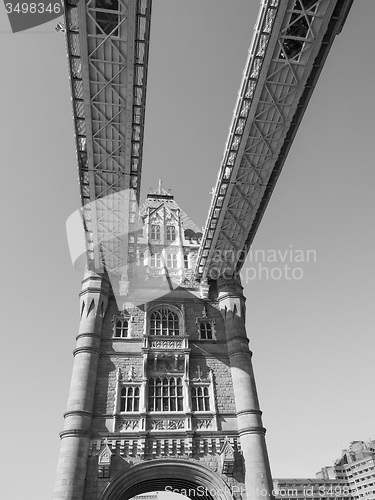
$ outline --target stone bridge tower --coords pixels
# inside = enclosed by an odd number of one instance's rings
[[[270,496],[272,485],[262,423],[245,328],[245,301],[238,279],[215,281],[203,287],[193,281],[193,271],[202,233],[197,226],[179,207],[171,194],[160,187],[150,193],[141,210],[142,227],[134,237],[136,245],[126,282],[120,281],[121,296],[114,296],[115,285],[106,276],[87,272],[84,278],[80,301],[81,318],[64,429],[61,435],[61,447],[54,498],[69,500],[126,500],[137,494],[155,490],[177,491],[188,496],[223,500],[264,498]]]

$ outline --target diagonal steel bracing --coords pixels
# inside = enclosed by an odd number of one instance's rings
[[[232,275],[240,271],[259,224],[324,63],[334,39],[341,29],[353,0],[266,0],[262,4],[245,68],[225,150],[214,191],[195,270],[196,279],[206,279]]]
[[[81,196],[87,251],[88,267],[99,271],[104,269],[119,276],[123,275],[135,243],[128,235],[135,231],[140,190],[147,70],[151,11],[151,0],[65,0],[66,41],[68,57]]]

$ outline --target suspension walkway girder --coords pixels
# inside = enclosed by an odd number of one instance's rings
[[[106,270],[121,276],[129,258],[135,250],[134,236],[129,236],[135,229],[140,192],[147,72],[151,11],[151,0],[65,0],[65,27],[79,178],[88,268],[97,271]]]
[[[202,281],[232,276],[240,272],[291,146],[334,39],[342,29],[353,0],[264,0],[261,5],[232,120],[222,162],[215,187],[198,255],[195,271],[195,278]]]

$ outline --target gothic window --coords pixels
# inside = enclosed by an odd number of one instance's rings
[[[210,411],[209,390],[208,386],[195,386],[191,389],[192,411]]]
[[[166,229],[166,237],[167,241],[171,242],[175,240],[176,238],[176,230],[174,226],[168,225]]]
[[[148,385],[148,411],[162,412],[169,411],[183,411],[183,389],[181,377],[156,377],[150,379]]]
[[[109,478],[110,476],[110,466],[106,465],[99,465],[98,468],[98,478]]]
[[[188,255],[185,254],[183,257],[184,264],[184,268],[187,269],[188,269]]]
[[[213,338],[212,324],[210,322],[206,321],[201,321],[199,327],[200,335],[200,339],[207,340],[212,340]]]
[[[139,410],[140,389],[136,386],[125,386],[121,389],[120,404],[120,412],[138,412]]]
[[[170,268],[177,268],[177,255],[175,254],[167,254],[167,267]]]
[[[97,34],[104,34],[108,35],[112,33],[113,36],[118,36],[118,29],[119,28],[115,29],[118,24],[119,20],[118,16],[119,4],[118,0],[96,0],[95,8],[96,8]]]
[[[114,324],[114,337],[117,338],[125,338],[129,336],[129,319],[127,318],[116,318]]]
[[[161,255],[160,253],[156,253],[151,256],[151,267],[161,267]]]
[[[140,252],[139,257],[139,264],[140,266],[144,266],[144,261],[145,257],[144,256],[144,252]]]
[[[150,318],[150,335],[179,335],[179,319],[177,314],[167,309],[163,308],[152,312]]]
[[[151,229],[150,236],[151,240],[160,240],[160,233],[161,235],[160,226],[158,225],[151,225]]]

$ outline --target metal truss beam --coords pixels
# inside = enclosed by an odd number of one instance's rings
[[[82,206],[87,252],[88,268],[98,271],[106,271],[122,276],[134,250],[134,238],[140,192],[148,56],[151,13],[151,0],[65,0],[65,25],[77,155]]]
[[[267,0],[262,2],[232,121],[199,252],[195,272],[196,279],[216,279],[221,276],[232,276],[240,271],[265,210],[334,39],[341,30],[353,0]]]

